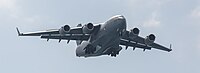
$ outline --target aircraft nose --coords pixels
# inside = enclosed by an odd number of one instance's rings
[[[118,22],[119,20],[120,27],[126,28],[126,20],[124,16],[120,15],[118,16],[117,17]]]
[[[124,20],[126,18],[124,16],[120,15],[119,16],[118,14],[117,19]]]
[[[124,24],[126,21],[125,17],[121,15],[119,15],[118,17],[117,15],[117,20],[121,21],[120,22]]]

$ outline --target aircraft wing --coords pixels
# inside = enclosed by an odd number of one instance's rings
[[[40,36],[44,34],[59,34],[59,29],[50,30],[42,31],[33,32],[23,33],[19,32],[19,30],[20,29],[16,28],[19,36]]]
[[[170,52],[171,51],[172,51],[171,46],[170,44],[170,48],[165,47],[157,43],[153,42],[152,44],[147,44],[149,45],[145,44],[145,38],[144,38],[140,36],[134,37],[136,38],[131,38],[127,36],[123,36],[121,40],[120,43],[122,45],[134,47],[139,48],[151,50],[152,49],[147,49],[149,48],[153,48],[161,50]],[[125,44],[124,41],[122,39],[127,40]]]
[[[52,39],[67,40],[88,40],[90,36],[90,34],[84,34],[82,30],[82,27],[74,27],[76,28],[71,28],[70,31],[64,34],[60,34],[59,31],[59,29],[48,30],[44,31],[31,32],[25,33],[20,33],[19,29],[17,28],[16,27],[19,36],[39,36],[44,39]],[[94,31],[95,31],[99,30],[100,26],[101,25],[97,25],[95,26],[94,27]]]
[[[143,45],[145,44],[139,44],[135,42],[123,39],[120,40],[120,45],[125,45],[127,50],[128,46],[129,46],[133,47],[133,51],[136,47],[138,48],[142,48],[146,49],[151,50],[151,47],[149,46]]]

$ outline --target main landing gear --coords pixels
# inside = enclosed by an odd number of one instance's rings
[[[116,57],[119,53],[119,51],[111,50],[110,51],[108,54],[109,55],[111,55],[111,57]]]
[[[85,47],[85,53],[88,54],[92,54],[96,51],[96,47],[95,49],[92,45],[87,45],[89,46]]]

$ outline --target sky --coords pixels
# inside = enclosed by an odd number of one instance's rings
[[[0,73],[95,73],[123,73],[190,73],[200,73],[200,27],[200,0],[97,0],[29,0],[0,0],[0,31],[1,35],[0,42]],[[19,27],[20,31],[23,32],[37,31],[51,29],[58,29],[66,24],[71,25],[69,26],[74,27],[80,23],[85,24],[89,22],[95,23],[99,23],[104,22],[114,15],[120,15],[124,15],[127,21],[128,30],[137,27],[141,30],[139,35],[144,37],[152,33],[156,35],[156,42],[169,47],[169,44],[172,44],[172,52],[167,52],[154,49],[144,52],[139,48],[133,51],[131,47],[128,48],[128,50],[123,49],[117,57],[103,56],[88,58],[82,58],[76,57],[75,53],[76,43],[72,40],[68,45],[65,40],[58,44],[58,40],[49,40],[49,43],[45,40],[40,39],[40,37],[17,37],[16,27]]]

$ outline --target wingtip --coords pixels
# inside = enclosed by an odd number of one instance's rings
[[[172,49],[172,44],[170,44],[169,51],[168,52],[172,51],[172,50],[171,47]]]
[[[21,37],[21,34],[17,26],[16,29],[19,37],[20,35]]]
[[[171,52],[173,50],[171,49],[170,48],[168,52]]]

